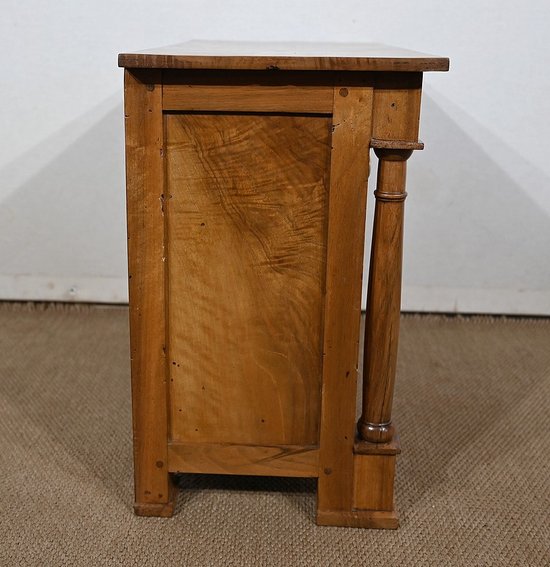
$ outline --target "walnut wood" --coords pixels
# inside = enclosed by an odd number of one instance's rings
[[[362,455],[356,454],[354,458],[355,473],[354,476],[354,488],[353,509],[363,510],[394,511],[394,490],[395,462],[396,460],[394,455]]]
[[[412,154],[412,149],[384,149],[378,148],[374,150],[379,158],[374,224],[370,264],[365,331],[365,351],[363,381],[363,398],[362,413],[358,426],[362,439],[375,443],[386,443],[392,440],[394,429],[391,420],[391,412],[396,369],[400,313],[404,202],[405,198],[406,160]]]
[[[150,517],[171,517],[174,512],[174,503],[172,500],[170,503],[164,504],[134,504],[134,511],[137,516]]]
[[[415,150],[424,150],[424,143],[420,141],[416,142],[409,141],[403,140],[385,140],[373,138],[370,145],[372,148],[383,149],[392,149]]]
[[[373,94],[373,88],[337,86],[334,93],[333,131],[330,170],[330,184],[327,267],[324,319],[323,360],[323,397],[321,423],[320,475],[318,485],[318,510],[350,510],[352,505],[353,471],[353,451],[358,350],[360,327],[360,309],[367,180],[369,168],[369,156],[368,147],[371,135]]]
[[[401,453],[401,446],[399,436],[396,431],[391,441],[387,443],[375,443],[367,442],[357,437],[354,444],[354,454],[371,455],[397,455]]]
[[[318,510],[316,519],[316,523],[321,526],[333,526],[378,529],[397,529],[399,526],[399,520],[397,514],[393,511],[360,510],[338,511],[330,511]]]
[[[231,474],[272,476],[317,477],[319,468],[319,450],[317,446],[274,446],[196,443],[169,443],[169,468],[170,472],[189,473]]]
[[[246,89],[239,85],[165,85],[163,91],[163,110],[183,110],[192,111],[199,110],[265,112],[318,113],[332,113],[333,91],[332,87],[286,85],[278,86],[249,85]]]
[[[325,274],[327,200],[331,118],[304,116],[209,114],[168,114],[165,119],[167,147],[167,247],[169,291],[168,301],[171,435],[172,441],[272,445],[319,445],[321,374],[322,302]]]
[[[252,69],[366,71],[447,71],[449,67],[449,59],[376,43],[275,43],[191,41],[186,43],[135,53],[124,53],[119,55],[119,66],[133,68],[141,67],[179,69]]]
[[[372,138],[376,140],[395,140],[417,142],[420,117],[420,107],[422,88],[422,73],[383,73],[375,75],[375,90],[373,114],[373,127]]]
[[[395,462],[400,449],[391,419],[398,336],[406,159],[423,146],[418,137],[423,70],[447,68],[449,60],[371,45],[299,47],[271,46],[260,52],[255,45],[193,44],[146,53],[121,55],[121,64],[133,68],[125,72],[125,91],[130,298],[136,515],[169,516],[174,510],[174,492],[169,473],[188,472],[318,477],[318,524],[393,529],[399,524],[393,501]],[[355,411],[363,250],[369,146],[379,158],[366,326],[363,407],[356,438]]]
[[[165,353],[165,297],[163,193],[164,189],[162,149],[163,144],[161,72],[154,70],[125,71],[125,103],[128,241],[130,314],[130,332],[136,514],[152,515],[155,509],[162,515],[169,515],[173,501],[173,488],[169,480],[167,453],[168,424]]]

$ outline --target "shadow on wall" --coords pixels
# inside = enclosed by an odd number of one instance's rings
[[[453,311],[531,312],[538,307],[550,311],[550,263],[543,261],[550,241],[550,223],[547,210],[533,199],[526,188],[510,177],[500,164],[506,163],[518,171],[530,171],[528,183],[540,188],[550,187],[550,180],[544,172],[528,163],[504,141],[497,138],[451,103],[442,99],[442,107],[429,94],[424,96],[422,114],[421,137],[426,144],[426,149],[413,155],[409,161],[407,190],[409,194],[406,213],[403,304],[405,309]],[[376,162],[371,169],[369,199],[369,218],[367,230],[370,239],[374,206],[372,195],[375,182]],[[370,247],[368,241],[365,259]]]
[[[96,293],[101,300],[124,301],[126,293],[126,261],[123,110],[120,96],[115,96],[104,102],[86,116],[78,119],[13,162],[0,173],[7,196],[0,201],[0,238],[3,244],[1,253],[0,296],[5,297],[14,291],[3,287],[25,285],[25,277],[36,287],[35,297],[43,298],[44,294],[53,295],[60,299],[82,299],[78,292],[71,298],[64,286],[70,286],[70,282],[85,282],[100,289],[79,290],[83,294]],[[109,290],[100,290],[104,284]]]

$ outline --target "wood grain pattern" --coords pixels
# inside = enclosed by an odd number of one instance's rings
[[[419,129],[421,96],[422,90],[422,73],[376,73],[374,104],[373,112],[374,120],[372,138],[380,140],[397,140],[417,142]]]
[[[371,148],[384,149],[394,149],[417,150],[424,150],[424,143],[421,141],[391,140],[385,140],[372,138],[370,143]]]
[[[170,443],[169,448],[169,468],[171,472],[276,476],[307,477],[318,477],[318,463],[319,451],[317,446],[273,446],[195,443]]]
[[[163,90],[163,110],[185,110],[190,111],[199,110],[268,112],[313,113],[332,113],[333,90],[331,87],[301,86],[274,86],[248,85],[245,89],[240,85],[190,85],[166,84]]]
[[[353,453],[356,388],[361,305],[361,291],[367,182],[369,167],[369,143],[371,138],[373,93],[371,88],[339,86],[335,88],[331,161],[328,240],[323,353],[323,397],[321,435],[320,473],[318,487],[318,511],[350,510],[352,506],[353,472]]]
[[[389,443],[395,433],[391,415],[396,372],[400,317],[404,211],[406,175],[406,162],[413,149],[375,149],[379,163],[375,195],[376,199],[367,300],[367,315],[365,325],[365,346],[362,414],[358,426],[362,439],[374,443]]]
[[[173,505],[173,495],[167,467],[167,446],[168,428],[165,347],[164,287],[164,221],[162,209],[163,187],[163,137],[161,71],[153,70],[125,72],[125,102],[128,240],[132,390],[136,513],[144,515],[170,515]]]
[[[196,43],[143,53],[121,55],[121,65],[152,68],[126,71],[128,211],[136,514],[160,516],[173,513],[170,472],[303,476],[318,477],[318,524],[396,529],[399,520],[393,506],[393,487],[398,444],[391,419],[398,337],[406,158],[423,144],[418,139],[423,70],[447,69],[449,60],[377,45],[296,46],[204,44]],[[355,410],[366,193],[370,146],[380,158],[367,309],[362,413],[355,437]]]
[[[119,55],[118,64],[122,67],[135,68],[144,67],[170,69],[242,69],[368,71],[447,71],[449,67],[449,59],[376,43],[347,43],[265,42],[191,41],[182,44],[159,48],[138,53],[124,53]]]
[[[394,511],[394,490],[395,462],[396,460],[394,455],[358,455],[356,454],[354,458],[354,465],[355,469],[354,478],[354,487],[353,508],[361,510]]]
[[[401,447],[399,435],[395,433],[391,441],[387,443],[375,443],[367,442],[357,437],[356,437],[353,450],[355,454],[366,455],[398,455],[401,451]]]
[[[170,114],[166,116],[167,155],[169,293],[171,436],[173,441],[270,445],[318,445],[319,439],[321,371],[322,303],[325,270],[327,181],[331,119],[314,116],[233,115],[217,114]]]

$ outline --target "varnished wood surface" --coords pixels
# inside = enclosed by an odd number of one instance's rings
[[[392,440],[394,429],[391,418],[397,361],[400,315],[404,211],[406,172],[406,161],[413,150],[375,149],[379,160],[377,180],[376,198],[367,301],[367,313],[365,327],[365,347],[362,415],[359,421],[359,431],[364,441],[386,443]]]
[[[420,118],[420,109],[423,73],[384,73],[376,76],[375,83],[375,92],[373,114],[373,127],[372,138],[379,140],[395,140],[417,142]]]
[[[388,74],[377,80],[375,102],[373,111],[376,117],[371,143],[379,160],[378,168],[375,211],[370,260],[365,331],[362,414],[358,424],[359,435],[366,442],[387,444],[391,442],[395,431],[391,416],[396,367],[399,330],[404,212],[406,176],[406,161],[415,149],[422,149],[423,145],[418,142],[422,80],[422,74],[412,73],[407,75]]]
[[[171,472],[188,473],[228,474],[274,476],[311,477],[318,477],[319,450],[317,446],[273,446],[222,444],[192,443],[169,443],[169,468]]]
[[[319,443],[321,379],[322,303],[325,273],[327,204],[327,179],[330,151],[330,118],[314,116],[233,115],[217,114],[170,114],[165,117],[167,148],[167,253],[169,288],[168,302],[171,433],[172,441],[272,445],[315,445]]]
[[[333,109],[333,94],[334,86],[372,88],[374,95],[374,106],[372,114],[373,145],[384,144],[415,146],[410,149],[419,149],[418,135],[422,79],[422,73],[404,72],[383,73],[379,72],[344,72],[282,71],[275,73],[267,71],[241,70],[228,72],[223,70],[194,70],[163,70],[163,110],[168,111],[240,111],[263,112],[331,113]]]
[[[329,526],[350,527],[376,529],[397,529],[399,526],[399,520],[397,514],[393,511],[359,510],[351,510],[347,511],[333,510],[326,511],[322,510],[318,510],[316,520],[317,524],[321,526]]]
[[[371,141],[371,147],[377,149],[390,149],[413,150],[424,150],[424,144],[422,141],[394,140],[385,140],[373,138]]]
[[[240,85],[189,85],[169,84],[164,86],[163,93],[163,110],[210,111],[208,110],[225,111],[275,112],[306,113],[332,113],[333,91],[332,87],[310,86],[276,85],[272,86],[254,85],[249,85],[244,88]]]
[[[167,455],[168,421],[165,352],[165,320],[164,217],[162,207],[164,183],[162,103],[161,72],[153,70],[125,72],[125,104],[128,236],[131,362],[136,514],[152,514],[155,509],[167,515],[172,507],[173,491],[168,474]]]
[[[394,508],[394,488],[395,466],[396,459],[394,455],[360,455],[356,454],[354,460],[354,487],[353,508],[360,510],[374,510],[391,512]]]
[[[346,71],[447,71],[449,67],[449,59],[376,43],[331,43],[279,42],[190,41],[181,44],[142,51],[135,53],[123,53],[119,55],[119,66],[132,68],[143,67],[157,68],[230,69],[328,70]]]
[[[401,453],[401,445],[399,435],[395,433],[391,441],[387,443],[375,443],[367,442],[357,437],[354,444],[354,454],[369,455],[397,455]]]
[[[335,88],[331,161],[330,168],[330,183],[326,294],[324,298],[325,309],[324,316],[325,326],[323,348],[323,395],[321,437],[320,472],[318,487],[318,510],[350,510],[352,505],[353,471],[353,449],[355,422],[355,407],[361,304],[361,291],[367,182],[369,167],[369,147],[372,125],[373,89],[364,87],[348,87],[343,85]]]
[[[388,58],[352,72],[345,65],[373,63],[345,58],[344,71],[334,71],[335,59],[317,59],[314,65],[326,65],[321,72],[294,67],[276,72],[264,70],[261,53],[244,63],[225,54],[219,62],[243,67],[239,70],[199,68],[129,71],[126,90],[129,249],[137,514],[159,516],[173,512],[173,497],[169,473],[190,472],[318,477],[318,524],[395,529],[399,521],[393,506],[393,484],[398,444],[390,421],[397,350],[406,158],[423,144],[418,141],[422,75],[414,65],[382,73],[376,65],[388,65]],[[355,439],[355,408],[366,190],[370,146],[380,158],[367,313],[363,410],[358,429],[363,439]],[[207,65],[218,59],[199,56],[192,64]],[[312,66],[314,54],[301,54]]]

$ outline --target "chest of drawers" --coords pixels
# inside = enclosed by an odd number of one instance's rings
[[[379,45],[311,45],[225,44],[193,42],[169,48],[119,56],[119,64],[125,68],[125,101],[130,311],[135,472],[135,512],[141,515],[170,516],[176,494],[170,478],[173,473],[211,473],[311,477],[318,478],[318,524],[394,528],[398,522],[393,500],[395,461],[399,446],[391,416],[399,326],[402,243],[406,161],[413,151],[423,148],[418,136],[423,71],[446,71],[449,60]],[[356,404],[366,201],[370,147],[379,159],[367,305],[361,415],[357,423]]]

